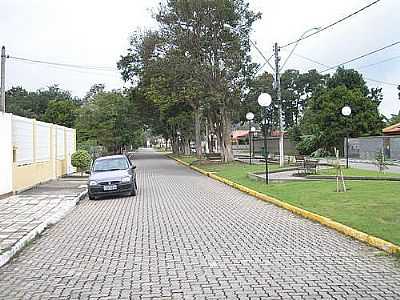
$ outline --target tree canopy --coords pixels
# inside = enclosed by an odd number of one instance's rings
[[[302,134],[307,135],[313,135],[317,141],[314,146],[330,151],[335,147],[340,148],[344,137],[348,134],[352,137],[356,137],[370,135],[380,135],[382,127],[384,126],[383,117],[379,112],[378,108],[382,98],[380,90],[374,89],[368,89],[361,75],[357,71],[339,68],[335,74],[330,78],[328,78],[326,87],[317,91],[310,99],[301,122]],[[345,106],[350,106],[352,111],[351,115],[347,117],[342,115],[341,110]]]
[[[259,16],[250,10],[247,2],[243,0],[198,1],[194,0],[171,0],[162,2],[155,17],[160,29],[153,31],[138,31],[133,34],[130,41],[131,45],[126,55],[122,57],[118,64],[124,79],[137,84],[138,91],[147,99],[141,103],[149,102],[156,107],[159,114],[158,122],[164,122],[165,137],[172,137],[173,144],[177,141],[176,137],[179,130],[182,140],[183,131],[176,126],[170,126],[170,122],[163,118],[163,110],[168,111],[178,103],[186,102],[185,110],[189,107],[193,114],[193,124],[197,149],[201,151],[201,120],[206,121],[216,134],[221,146],[224,161],[233,160],[231,145],[231,127],[234,114],[239,108],[243,90],[254,71],[255,65],[251,63],[250,56],[249,34],[253,23]],[[169,117],[175,120],[178,115],[182,117],[180,111]],[[190,143],[190,137],[183,138]]]

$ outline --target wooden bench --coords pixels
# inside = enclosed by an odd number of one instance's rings
[[[298,174],[305,174],[303,175],[311,174],[315,174],[317,173],[318,165],[318,160],[315,160],[304,157],[306,156],[299,155],[295,155],[296,165],[298,168]]]
[[[221,153],[206,153],[205,155],[207,159],[207,160],[212,161],[219,161],[219,163],[222,159],[222,157]]]

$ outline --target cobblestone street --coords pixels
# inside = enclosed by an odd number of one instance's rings
[[[0,267],[4,265],[14,254],[37,235],[41,233],[45,228],[54,224],[75,207],[77,201],[85,196],[87,178],[72,178],[68,177],[44,183],[18,194],[0,200]]]
[[[136,155],[139,189],[138,197],[119,197],[94,201],[84,200],[64,219],[49,229],[0,270],[0,299],[237,299],[400,299],[400,262],[376,250],[322,226],[254,198],[181,166],[157,153],[149,151],[142,151]]]

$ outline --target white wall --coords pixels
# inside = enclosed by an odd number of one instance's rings
[[[36,141],[35,140],[36,149],[36,162],[43,162],[50,161],[50,150],[51,128],[51,124],[37,121],[36,124],[36,137],[35,135]]]
[[[12,115],[10,114],[0,112],[0,174],[0,195],[12,192],[12,176],[13,178],[12,169],[12,157],[13,159],[12,150]]]
[[[76,140],[75,142],[76,135],[75,130],[61,126],[0,112],[0,196],[12,192],[16,191],[26,186],[31,186],[45,180],[54,179],[67,173],[71,173],[75,171],[71,164],[71,155],[75,152]]]
[[[67,156],[67,173],[70,174],[74,173],[75,172],[75,168],[72,166],[71,161],[72,154],[75,152],[75,129],[66,128],[66,140],[67,146],[66,144]]]
[[[57,126],[57,159],[62,160],[65,158],[65,140],[64,131],[64,127],[60,126]]]
[[[31,119],[13,115],[12,118],[12,140],[13,144],[16,148],[16,161],[18,165],[22,165],[29,164],[33,163],[34,157],[34,151],[33,147],[34,143],[33,138],[33,120]]]

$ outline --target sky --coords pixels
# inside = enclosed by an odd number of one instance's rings
[[[101,67],[111,71],[78,69],[25,62],[7,58],[6,69],[6,88],[21,86],[28,90],[34,90],[55,84],[82,98],[93,84],[104,83],[107,89],[117,89],[125,86],[116,68],[116,63],[129,46],[129,36],[135,29],[154,28],[156,24],[152,16],[160,0],[139,1],[135,0],[0,0],[0,45],[5,45],[7,54],[15,57],[77,65]],[[300,43],[284,68],[296,68],[303,72],[311,69],[324,70],[322,66],[299,57],[303,56],[329,66],[336,65],[360,55],[400,40],[400,22],[397,15],[400,10],[400,0],[382,0],[376,5],[345,21]],[[251,38],[268,58],[272,53],[273,42],[283,45],[297,39],[308,29],[329,24],[374,1],[372,0],[340,0],[332,1],[310,0],[295,1],[291,0],[249,0],[251,9],[262,13],[262,19],[256,22]],[[400,103],[395,85],[400,83],[400,44],[345,66],[357,69],[365,78],[390,83],[384,84],[373,81],[367,81],[368,87],[383,87],[384,99],[379,110],[386,115],[397,114],[400,110]],[[262,57],[253,49],[252,55],[254,62],[263,63]],[[290,47],[281,50],[282,62],[287,57]],[[394,60],[372,66],[369,65],[391,58]]]

